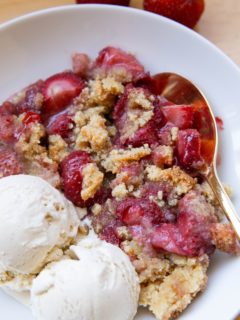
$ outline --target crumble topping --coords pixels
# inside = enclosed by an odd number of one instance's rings
[[[228,224],[217,223],[212,226],[211,230],[214,244],[219,250],[236,255],[240,255],[240,251],[237,237],[232,227]]]
[[[190,304],[192,300],[197,294],[205,289],[207,283],[206,266],[199,263],[193,266],[176,267],[173,272],[166,276],[162,282],[160,281],[151,282],[142,286],[140,294],[140,305],[147,306],[153,312],[157,319],[166,320],[176,316],[180,313]]]
[[[16,144],[16,148],[21,155],[27,160],[41,160],[46,163],[52,163],[52,160],[48,157],[48,153],[46,147],[42,145],[41,144],[41,140],[45,138],[46,134],[45,129],[43,125],[39,123],[34,123],[31,127],[26,133],[22,133],[17,143]]]
[[[101,205],[96,203],[96,204],[93,205],[92,210],[93,214],[97,216],[97,215],[101,213],[102,207]]]
[[[92,64],[86,54],[75,54],[73,58],[73,72],[56,75],[58,80],[62,80],[74,89],[69,91],[67,87],[59,88],[58,95],[63,89],[63,97],[59,101],[59,106],[55,103],[54,90],[48,90],[53,96],[45,96],[41,88],[44,82],[54,88],[54,77],[50,77],[47,81],[34,84],[33,90],[24,89],[9,100],[14,110],[11,119],[6,119],[20,130],[13,148],[11,139],[15,139],[14,132],[10,125],[7,133],[0,125],[0,144],[5,147],[9,144],[9,157],[2,160],[0,151],[0,177],[5,176],[5,166],[13,174],[23,173],[39,176],[64,192],[65,196],[76,205],[80,220],[88,214],[95,232],[103,239],[120,247],[130,258],[138,274],[141,287],[140,305],[148,306],[159,320],[170,320],[185,309],[199,291],[203,290],[207,281],[206,273],[210,255],[216,248],[237,256],[240,252],[239,244],[231,226],[226,222],[210,186],[196,175],[196,164],[203,164],[200,133],[193,126],[191,121],[194,110],[190,106],[172,105],[169,118],[165,108],[164,118],[161,102],[162,97],[153,94],[148,86],[149,76],[141,65],[133,56],[125,55],[115,48],[106,48],[107,54],[117,53],[115,58],[104,60],[107,65]],[[32,279],[16,279],[15,275],[0,273],[0,282],[22,282],[27,287]],[[55,248],[49,255],[47,262],[63,258],[65,248]],[[79,227],[78,234],[79,239],[89,233],[89,227],[84,225]],[[65,239],[67,235],[63,233],[62,237],[66,240],[66,245],[72,244],[74,239]],[[46,222],[51,223],[52,216],[46,215]],[[179,116],[175,119],[172,109]],[[230,188],[226,187],[226,192],[231,193]]]
[[[126,118],[126,122],[125,126],[121,130],[121,140],[124,141],[129,137],[132,137],[137,130],[142,127],[152,118],[154,114],[153,110],[154,110],[153,102],[155,98],[152,96],[147,97],[145,93],[142,89],[136,88],[138,89],[131,89],[128,96],[127,105]]]
[[[121,167],[125,166],[133,162],[138,161],[143,158],[150,154],[151,154],[151,150],[148,145],[144,145],[143,147],[127,149],[126,150],[122,149],[116,149],[111,151],[106,158],[102,161],[102,165],[106,170],[107,171],[114,173],[116,173],[120,171]]]
[[[49,138],[49,157],[54,161],[58,163],[59,163],[69,154],[68,145],[60,135],[50,135]]]
[[[179,131],[178,127],[175,127],[171,128],[171,138],[172,142],[175,142],[177,139],[178,135],[178,131]]]
[[[80,106],[86,109],[87,108],[97,106],[104,106],[104,111],[109,111],[113,106],[117,97],[124,92],[124,86],[120,82],[116,81],[113,77],[107,77],[102,79],[90,80],[88,83],[88,87],[83,90],[79,97],[75,100],[75,104]]]
[[[112,196],[116,198],[118,200],[120,200],[124,198],[129,192],[129,191],[124,183],[122,183],[120,184],[115,186],[115,187],[112,191]]]
[[[85,165],[82,171],[83,177],[82,187],[81,196],[84,201],[89,199],[93,197],[101,185],[103,181],[104,174],[99,170],[96,164],[92,163]]]
[[[76,133],[75,149],[82,150],[88,150],[96,152],[101,152],[110,148],[111,144],[108,129],[106,125],[106,119],[99,114],[104,110],[100,107],[97,108],[93,108],[86,111],[78,111],[75,116],[74,120],[76,124],[75,135]]]
[[[149,165],[146,169],[147,177],[150,181],[156,182],[165,181],[171,183],[175,188],[176,194],[180,195],[184,194],[191,190],[196,185],[197,181],[197,180],[193,178],[178,167],[176,166],[166,169],[162,169],[158,167],[153,165]]]

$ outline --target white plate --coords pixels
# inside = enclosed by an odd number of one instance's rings
[[[13,93],[32,82],[70,67],[70,56],[73,51],[88,52],[93,58],[102,47],[109,45],[114,45],[133,52],[152,73],[163,71],[171,71],[179,73],[194,81],[205,93],[212,105],[216,115],[221,116],[224,120],[224,130],[221,134],[221,145],[222,163],[220,169],[220,173],[222,180],[232,185],[235,190],[235,205],[240,211],[240,198],[238,194],[240,182],[240,71],[223,53],[196,33],[172,21],[143,11],[117,7],[91,5],[93,6],[70,6],[52,9],[31,14],[11,21],[0,26],[0,102]],[[206,320],[210,319],[231,320],[240,310],[239,290],[240,286],[240,259],[230,257],[223,255],[216,255],[209,272],[209,284],[206,292],[193,303],[181,317],[182,320]],[[29,320],[33,319],[29,311],[2,293],[0,293],[0,319],[9,320],[13,319],[24,320]],[[155,319],[149,314],[141,310],[137,319]]]

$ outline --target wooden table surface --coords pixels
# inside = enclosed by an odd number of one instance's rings
[[[197,27],[197,31],[214,43],[228,55],[240,66],[240,0],[205,0],[206,4],[205,12]],[[0,23],[17,16],[36,10],[60,5],[73,4],[75,0],[0,0]],[[131,0],[135,3],[141,2],[143,0]]]

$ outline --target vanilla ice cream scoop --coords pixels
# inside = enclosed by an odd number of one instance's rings
[[[52,264],[45,268],[33,282],[31,293],[31,301],[34,314],[38,320],[132,320],[136,314],[140,290],[137,275],[128,257],[117,247],[103,241],[95,239],[87,239],[81,241],[79,245],[71,247],[71,255],[72,259],[62,260]]]
[[[14,274],[26,274],[38,272],[51,255],[52,256],[76,236],[79,224],[80,223],[75,208],[60,192],[45,181],[38,177],[26,175],[16,175],[0,179],[0,270],[10,272]]]

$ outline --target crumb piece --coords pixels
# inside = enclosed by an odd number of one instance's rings
[[[153,158],[154,164],[160,167],[163,167],[164,165],[171,166],[173,161],[173,149],[171,146],[161,145],[160,145],[153,150]]]
[[[207,182],[205,181],[201,184],[196,186],[197,190],[198,188],[202,194],[203,194],[207,201],[214,205],[216,205],[217,204],[215,196],[211,188]]]
[[[79,97],[75,100],[75,104],[82,107],[86,109],[90,107],[99,106],[104,106],[105,112],[109,112],[114,106],[117,97],[123,93],[124,89],[123,85],[112,77],[107,77],[103,79],[90,80],[88,84],[89,86],[83,90]]]
[[[181,195],[186,193],[192,189],[196,184],[197,180],[193,178],[189,175],[176,166],[166,169],[163,170],[154,165],[150,165],[146,167],[147,178],[151,181],[155,182],[164,181],[171,183],[175,188],[175,191],[177,195]]]
[[[177,139],[178,135],[178,131],[179,131],[178,127],[175,127],[171,128],[171,138],[172,142],[175,142]]]
[[[116,173],[120,171],[121,167],[125,166],[135,161],[138,161],[151,153],[151,150],[148,145],[144,145],[143,147],[127,149],[126,150],[122,149],[116,149],[112,150],[109,154],[102,162],[103,167],[108,171],[114,173]]]
[[[137,258],[142,252],[142,248],[135,240],[131,240],[131,241],[126,240],[121,243],[121,249],[133,260],[137,259]]]
[[[127,116],[124,127],[121,130],[121,141],[125,141],[128,138],[133,136],[137,130],[145,125],[153,116],[154,105],[153,107],[154,96],[150,96],[148,97],[145,93],[143,89],[139,88],[133,88],[129,93],[127,101]]]
[[[99,215],[100,214],[102,210],[102,206],[101,205],[96,203],[97,204],[94,204],[92,208],[91,209],[91,210],[95,216]]]
[[[154,96],[149,96],[151,97],[147,98],[143,90],[136,89],[138,88],[131,90],[129,94],[129,108],[132,109],[139,108],[139,107],[144,110],[153,110],[153,106]]]
[[[122,183],[115,186],[115,187],[112,191],[112,196],[116,198],[118,200],[120,200],[126,197],[128,193],[129,192],[124,183]]]
[[[95,68],[93,74],[94,79],[96,79],[97,80],[106,78],[107,76],[113,78],[118,82],[123,83],[127,83],[131,82],[133,77],[131,72],[128,71],[125,67],[117,66],[118,67],[113,67],[110,69],[106,71],[100,68]]]
[[[75,149],[86,150],[90,149],[96,152],[102,151],[110,148],[111,144],[110,140],[110,136],[106,124],[106,120],[101,114],[100,116],[101,109],[97,108],[93,108],[87,112],[80,111],[75,114],[74,120],[77,126],[75,129],[76,139]]]
[[[107,129],[110,137],[114,137],[116,135],[117,131],[116,127],[113,125],[111,126],[107,126]]]
[[[100,172],[96,164],[92,163],[88,163],[90,164],[85,165],[82,171],[83,178],[81,196],[84,201],[88,200],[88,199],[93,197],[101,185],[103,180],[104,174]]]
[[[213,242],[218,249],[227,253],[235,255],[240,255],[240,247],[239,242],[235,233],[233,229],[230,224],[217,223],[212,225],[211,231],[213,240]]]
[[[58,163],[60,163],[69,153],[67,144],[60,135],[50,135],[49,138],[49,157],[54,161]]]
[[[207,282],[206,267],[200,263],[193,266],[176,267],[174,271],[170,275],[166,276],[163,282],[159,281],[151,282],[146,285],[142,285],[140,296],[140,304],[144,306],[148,306],[151,311],[153,312],[157,319],[162,320],[168,320],[176,316],[183,311],[197,294],[199,292],[203,291],[205,287]]]
[[[163,280],[166,275],[170,272],[171,265],[170,261],[166,259],[162,259],[154,257],[151,257],[147,255],[141,254],[137,259],[133,261],[133,264],[139,276],[139,282],[141,283],[145,283],[154,282],[158,280]]]
[[[141,190],[137,190],[133,192],[134,197],[139,198],[141,197]]]
[[[46,135],[45,129],[43,125],[39,123],[35,123],[29,129],[26,133],[22,133],[16,145],[17,152],[18,152],[27,160],[40,160],[46,163],[51,163],[53,162],[48,156],[47,152],[46,147],[41,145],[41,141]]]
[[[118,227],[116,230],[118,235],[121,239],[122,240],[126,240],[130,241],[132,238],[131,232],[129,230],[126,226],[120,226],[122,227]]]

